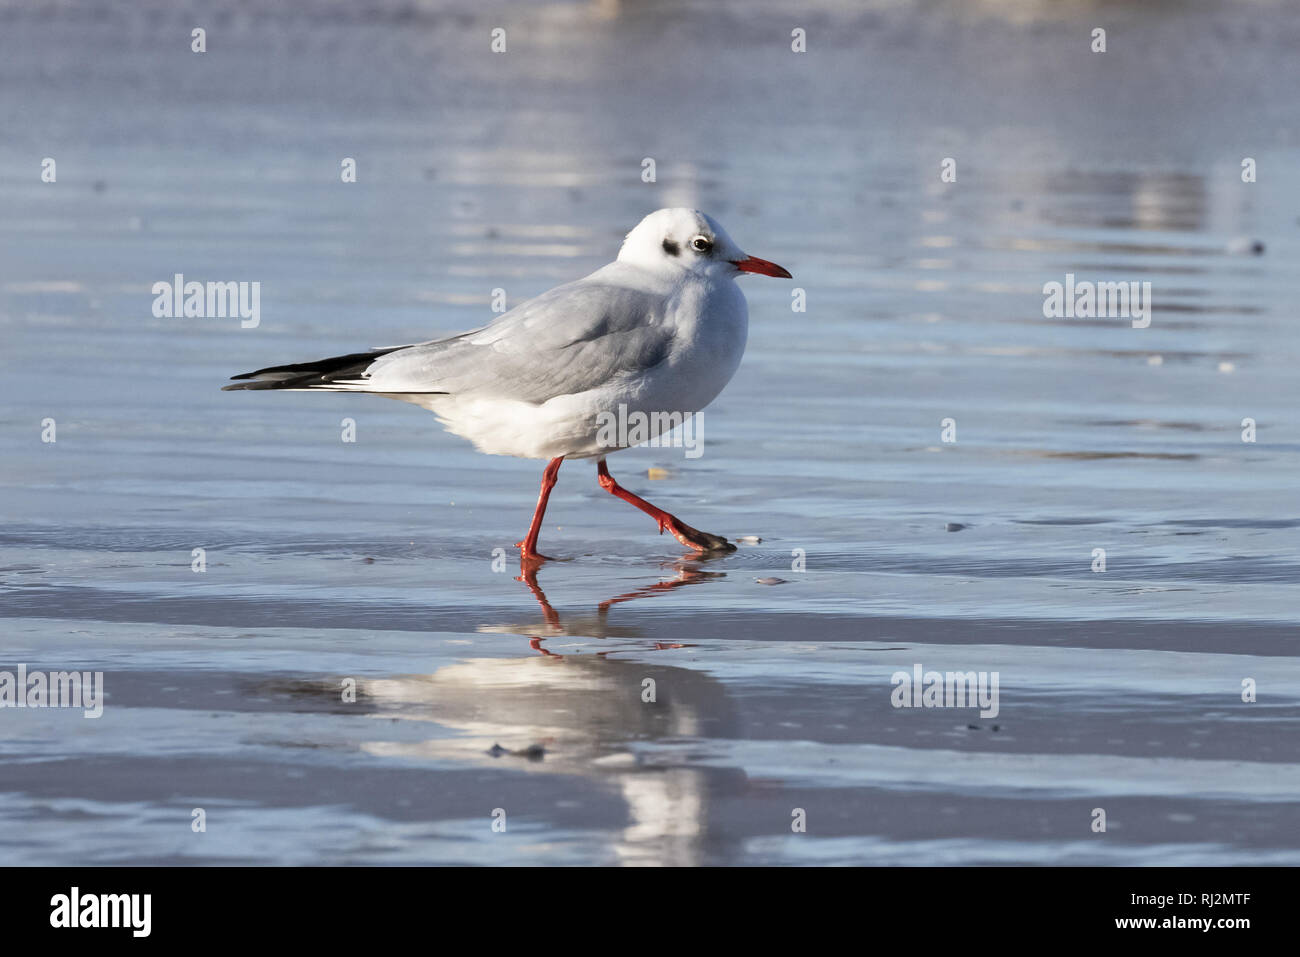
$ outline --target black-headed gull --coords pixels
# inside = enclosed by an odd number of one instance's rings
[[[738,367],[747,339],[748,312],[745,298],[734,280],[746,272],[791,279],[784,267],[745,254],[714,219],[696,210],[670,207],[647,215],[626,237],[616,260],[582,279],[555,288],[515,307],[482,328],[440,340],[263,369],[238,376],[225,390],[285,389],[366,392],[410,402],[433,411],[448,430],[470,440],[482,452],[548,460],[529,533],[517,545],[525,562],[545,559],[535,550],[546,505],[564,458],[597,458],[600,486],[650,515],[684,545],[702,552],[735,549],[725,538],[699,531],[619,486],[608,471],[605,455],[657,435],[656,426],[699,412],[723,389]],[[633,442],[611,441],[610,416],[647,424]]]

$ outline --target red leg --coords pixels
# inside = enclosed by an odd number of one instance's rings
[[[549,629],[554,633],[563,634],[564,632],[560,617],[548,600],[537,581],[537,562],[521,561],[522,574],[515,579],[525,583],[541,606]]]
[[[521,560],[525,562],[534,562],[547,560],[546,556],[539,554],[536,550],[537,543],[545,511],[551,491],[556,483],[559,469],[565,457],[561,456],[550,461],[544,472],[536,509],[526,538],[515,545],[521,549]]]
[[[618,485],[608,470],[606,462],[603,458],[598,461],[598,481],[602,488],[648,514],[658,522],[660,531],[668,530],[681,544],[701,552],[714,551],[733,551],[737,548],[724,538],[697,530]]]

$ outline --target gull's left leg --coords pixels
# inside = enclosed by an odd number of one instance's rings
[[[602,488],[645,512],[658,522],[661,535],[665,528],[683,545],[701,552],[718,551],[735,551],[736,547],[724,538],[692,528],[678,519],[618,485],[608,470],[605,459],[601,458],[598,463],[598,481]]]
[[[536,549],[538,538],[549,496],[557,480],[558,472],[565,457],[559,456],[550,461],[544,472],[538,501],[528,533],[524,540],[515,544],[521,549],[521,561],[530,563],[548,560],[546,556],[541,555]]]

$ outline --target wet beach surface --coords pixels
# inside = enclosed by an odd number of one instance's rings
[[[847,13],[829,4],[528,4],[306,3],[282,12],[147,2],[107,9],[0,1],[0,669],[104,671],[105,713],[0,708],[0,864],[536,864],[1300,864],[1300,622],[1297,254],[1300,250],[1299,12],[1282,4],[869,4]],[[751,338],[742,370],[704,415],[704,455],[639,448],[609,458],[618,481],[697,527],[743,541],[736,553],[701,561],[598,487],[590,461],[564,464],[540,544],[554,560],[528,580],[512,549],[532,514],[542,463],[481,456],[419,408],[368,396],[220,393],[228,376],[263,366],[431,338],[484,324],[496,287],[514,303],[603,265],[642,214],[668,204],[706,209],[750,252],[789,267],[795,282],[746,279]],[[1044,319],[1042,286],[1066,277],[1153,283],[1151,327],[1116,319]],[[153,282],[186,278],[261,282],[261,320],[153,318]],[[999,673],[1000,711],[892,707],[893,673],[924,670]],[[505,25],[509,52],[490,53],[489,31]],[[1108,28],[1108,53],[1089,52],[1093,26]],[[208,29],[208,53],[190,53],[190,29]],[[807,28],[809,52],[791,53],[790,29]],[[41,158],[57,159],[57,183],[39,181]],[[357,159],[358,182],[339,182],[342,158]],[[1258,183],[1241,182],[1241,158],[1257,160]],[[956,158],[957,182],[939,182],[942,158]],[[657,183],[641,182],[643,158],[656,158]]]

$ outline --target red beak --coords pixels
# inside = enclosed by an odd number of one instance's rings
[[[775,263],[752,256],[742,260],[732,262],[741,271],[788,279],[793,278],[790,272]]]

